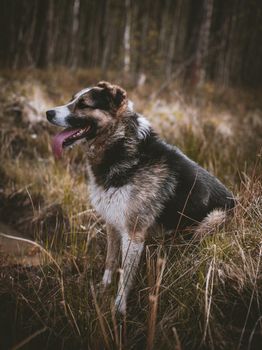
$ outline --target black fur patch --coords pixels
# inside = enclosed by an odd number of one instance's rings
[[[215,209],[231,209],[234,205],[234,201],[231,194],[222,183],[204,169],[183,155],[179,150],[175,149],[169,155],[167,161],[170,168],[170,171],[175,173],[177,182],[175,193],[173,197],[165,203],[164,209],[158,218],[157,221],[162,224],[165,228],[170,229],[183,228],[189,225],[193,225],[199,223],[206,217],[208,213]]]
[[[104,89],[99,89],[95,88],[90,91],[90,92],[92,103],[92,108],[94,108],[102,110],[106,110],[106,111],[110,110],[110,99],[108,95]]]
[[[123,166],[123,163],[130,162],[132,161],[129,156],[127,149],[125,145],[125,139],[121,139],[110,145],[105,151],[103,158],[100,164],[92,167],[97,183],[101,185],[106,189],[110,187],[121,187],[128,183],[131,179],[136,169],[131,166],[129,167]],[[117,172],[110,175],[113,167],[118,168]]]

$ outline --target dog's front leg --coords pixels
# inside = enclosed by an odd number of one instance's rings
[[[115,302],[116,309],[122,314],[126,314],[126,310],[127,300],[128,294],[133,284],[134,278],[137,270],[141,255],[143,251],[145,238],[145,234],[140,232],[130,234],[126,233],[122,234],[122,269],[121,269],[117,296]]]
[[[104,274],[102,280],[102,285],[105,287],[111,284],[112,280],[112,276],[117,267],[119,254],[120,252],[120,236],[113,226],[109,225],[107,225],[107,251]]]

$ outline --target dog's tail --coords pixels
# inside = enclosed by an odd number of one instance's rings
[[[204,238],[206,236],[214,233],[220,228],[224,225],[228,217],[228,213],[224,210],[220,209],[215,209],[207,215],[207,217],[199,224],[195,230],[194,235],[195,238],[200,240]]]

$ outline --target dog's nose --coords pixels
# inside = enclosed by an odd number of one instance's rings
[[[56,113],[55,110],[48,110],[46,113],[46,114],[48,121],[50,121],[51,122],[53,118],[54,118]]]

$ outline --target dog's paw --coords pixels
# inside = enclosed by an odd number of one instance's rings
[[[111,270],[107,269],[104,272],[103,278],[102,279],[101,284],[104,288],[105,289],[111,285],[112,281],[112,274],[113,274]]]
[[[126,315],[127,306],[126,297],[123,295],[117,295],[116,299],[115,300],[115,308],[116,312],[117,312],[124,316]]]

